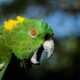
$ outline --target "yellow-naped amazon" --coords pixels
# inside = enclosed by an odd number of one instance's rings
[[[16,72],[16,70],[14,66],[18,64],[18,63],[15,62],[20,62],[20,66],[23,67],[25,67],[25,69],[28,69],[29,65],[28,67],[28,62],[30,62],[34,64],[38,64],[41,62],[39,62],[42,51],[44,50],[46,51],[48,56],[46,57],[48,58],[52,55],[54,48],[54,43],[51,37],[52,37],[53,33],[53,32],[50,26],[48,26],[48,24],[42,20],[30,19],[19,16],[17,16],[17,19],[13,20],[13,19],[5,21],[3,26],[0,26],[0,80],[2,80],[3,77],[6,72],[6,71],[9,66],[10,69],[9,64],[14,64],[13,68]],[[17,61],[14,60],[15,58]],[[13,56],[15,57],[14,59]],[[13,59],[12,61],[12,57]],[[7,80],[7,78],[5,79]]]

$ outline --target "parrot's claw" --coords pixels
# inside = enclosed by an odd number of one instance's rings
[[[4,62],[0,64],[0,69],[2,69],[3,68],[5,63]]]

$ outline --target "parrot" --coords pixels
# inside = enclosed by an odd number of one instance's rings
[[[9,65],[10,64],[13,57],[14,55],[19,62],[20,60],[20,66],[22,67],[26,67],[24,68],[28,69],[28,62],[30,62],[32,64],[40,64],[40,59],[43,51],[47,52],[46,55],[47,53],[47,58],[48,60],[53,53],[54,49],[54,42],[52,38],[54,34],[53,30],[51,28],[44,20],[34,19],[25,18],[21,16],[17,16],[17,18],[15,19],[10,19],[6,21],[4,21],[4,24],[0,26],[0,80],[2,80],[2,79],[4,76]],[[17,61],[14,62],[14,59],[12,63],[14,63]],[[24,64],[26,63],[27,65]]]

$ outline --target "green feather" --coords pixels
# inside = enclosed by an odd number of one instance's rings
[[[3,76],[6,69],[8,65],[11,58],[11,56],[9,48],[5,45],[4,41],[3,34],[4,33],[0,32],[0,65],[2,63],[6,64],[4,66],[0,71],[0,80],[2,79],[2,75]]]
[[[23,61],[24,59],[28,59],[32,56],[34,51],[40,47],[43,43],[44,42],[44,38],[46,35],[47,34],[52,35],[52,30],[48,25],[47,23],[42,20],[29,19],[25,18],[25,21],[22,23],[17,24],[17,27],[9,31],[4,29],[3,26],[0,26],[0,63],[4,63],[3,62],[5,63],[4,67],[0,70],[0,80],[1,80],[2,77],[5,72],[6,69],[8,65],[11,58],[11,53],[13,52],[15,56],[19,59]],[[33,30],[31,29],[35,29],[37,32],[36,37],[35,35],[34,39],[30,33],[30,30]]]

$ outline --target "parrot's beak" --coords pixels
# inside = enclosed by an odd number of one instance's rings
[[[48,52],[47,53],[47,58],[48,58],[53,54],[54,48],[54,41],[52,39],[48,39],[50,40],[47,40],[43,43],[44,51]]]
[[[47,39],[46,42],[45,40],[42,46],[37,50],[35,51],[31,59],[31,62],[34,64],[39,64],[41,62],[39,62],[41,55],[43,51],[47,52],[47,59],[51,57],[50,56],[53,54],[54,48],[54,43],[53,39],[49,38],[51,39]]]

